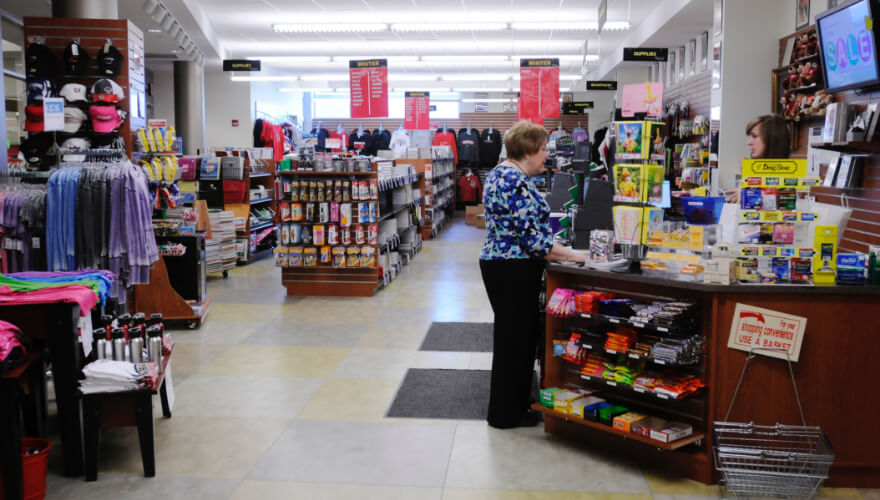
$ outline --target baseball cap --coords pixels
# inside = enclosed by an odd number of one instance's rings
[[[67,151],[82,151],[84,152],[90,149],[91,145],[90,141],[85,138],[74,137],[66,140],[61,144],[61,149]],[[63,155],[63,159],[67,161],[86,161],[86,155],[84,154],[67,153]]]
[[[20,152],[27,162],[32,165],[39,165],[51,163],[54,152],[52,146],[52,138],[49,136],[44,136],[32,136],[22,141],[20,148]]]
[[[112,80],[104,78],[97,81],[91,88],[92,100],[94,102],[102,102],[117,103],[126,97],[122,88],[122,87]]]
[[[82,75],[87,71],[89,57],[83,46],[76,41],[71,41],[66,47],[64,53],[64,62],[65,74],[72,75]]]
[[[46,45],[38,43],[31,43],[26,50],[26,66],[27,76],[38,78],[52,78],[55,66],[55,57],[51,50]]]
[[[83,121],[85,121],[87,117],[83,111],[76,107],[64,107],[64,119],[65,123],[64,128],[64,132],[70,133],[74,133],[79,131],[82,125]]]
[[[122,123],[123,119],[114,105],[92,105],[89,110],[89,115],[91,119],[93,131],[100,133],[108,133],[114,131]]]
[[[102,46],[97,58],[98,62],[99,74],[106,76],[117,76],[121,71],[123,57],[119,50],[114,46],[108,43]]]
[[[29,81],[27,85],[27,101],[41,101],[45,98],[54,96],[54,89],[51,81],[44,79],[35,79]]]
[[[87,89],[85,85],[77,83],[68,83],[63,86],[59,92],[59,96],[63,97],[67,103],[78,102],[87,102]]]
[[[39,133],[44,131],[44,126],[43,105],[28,105],[25,109],[26,118],[25,123],[25,129],[31,133]]]

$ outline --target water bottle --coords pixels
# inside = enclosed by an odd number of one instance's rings
[[[156,363],[160,374],[163,370],[162,355],[162,342],[161,331],[157,324],[152,326],[147,329],[148,339],[148,348],[150,359],[150,361]]]
[[[138,336],[130,339],[131,358],[131,362],[135,363],[139,363],[143,361],[143,349],[144,341],[142,337]]]
[[[132,319],[130,314],[124,314],[119,316],[118,316],[117,320],[118,326],[124,330],[123,338],[127,340],[129,338],[128,331],[131,325],[131,319]]]
[[[95,343],[96,359],[106,359],[106,353],[108,341],[103,338],[98,338]]]
[[[125,336],[125,332],[123,328],[118,327],[113,329],[112,333],[113,339],[113,359],[117,361],[125,361],[125,349],[126,345]]]
[[[140,327],[142,330],[146,328],[147,324],[145,314],[142,312],[138,312],[132,316],[132,324],[131,322],[132,327]],[[129,334],[129,339],[131,339],[131,334]]]

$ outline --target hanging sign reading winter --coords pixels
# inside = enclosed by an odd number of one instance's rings
[[[430,126],[430,120],[429,115],[431,110],[429,92],[411,92],[405,92],[405,128],[408,130],[428,130]]]
[[[350,89],[351,119],[388,117],[388,80],[387,59],[374,59],[370,60],[350,60]]]
[[[755,352],[765,355],[785,359],[786,352],[793,362],[798,360],[806,324],[807,318],[738,303],[735,309],[728,341],[728,348],[750,351],[754,347],[759,347],[765,349],[776,349],[777,351],[760,350]]]
[[[559,58],[547,58],[545,59],[521,59],[520,70],[520,83],[519,118],[538,124],[542,124],[544,118],[560,116],[559,96]]]

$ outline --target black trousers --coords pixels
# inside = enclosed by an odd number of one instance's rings
[[[538,302],[542,274],[545,261],[532,259],[512,259],[500,261],[480,260],[480,267],[483,280],[494,314],[494,325],[493,329],[494,349],[491,378],[490,400],[487,421],[492,427],[505,428],[516,426],[529,406],[530,391],[537,344],[539,337],[539,315]]]

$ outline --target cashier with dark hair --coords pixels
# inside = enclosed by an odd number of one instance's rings
[[[769,114],[755,117],[747,123],[745,130],[747,138],[747,145],[752,159],[776,159],[789,158],[791,139],[787,121],[781,116],[777,114]],[[739,189],[725,191],[728,202],[735,203],[739,202]]]

